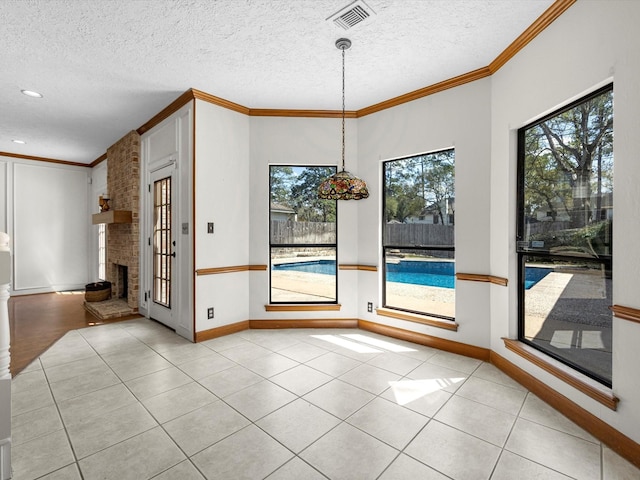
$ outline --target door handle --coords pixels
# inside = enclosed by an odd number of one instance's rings
[[[170,255],[175,258],[176,256],[176,252],[174,252]]]

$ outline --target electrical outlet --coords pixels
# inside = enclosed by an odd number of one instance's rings
[[[213,319],[214,317],[214,309],[213,307],[209,307],[207,310],[207,315],[208,319]]]
[[[208,222],[207,225],[207,233],[209,234],[213,234],[214,232],[214,223],[212,222]]]
[[[367,305],[367,310],[369,313],[373,312],[373,304],[372,302],[368,302]]]

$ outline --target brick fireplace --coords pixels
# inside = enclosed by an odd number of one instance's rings
[[[139,286],[139,231],[140,177],[139,163],[140,153],[140,137],[137,132],[132,131],[107,150],[108,165],[107,176],[107,186],[111,201],[110,209],[132,211],[132,223],[115,223],[107,225],[106,272],[107,280],[112,283],[112,298],[122,298],[125,283],[126,285],[126,303],[134,312],[138,312]],[[126,273],[126,279],[120,278]]]
[[[99,213],[100,223],[106,223],[106,280],[111,282],[111,299],[100,302],[85,302],[85,308],[100,319],[110,319],[130,315],[138,312],[139,289],[139,246],[140,172],[139,168],[140,148],[140,137],[137,132],[132,131],[107,150],[108,165],[107,170],[107,192],[110,198],[109,212]]]

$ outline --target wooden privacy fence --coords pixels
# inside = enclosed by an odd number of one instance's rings
[[[276,245],[280,244],[331,244],[336,242],[336,225],[332,222],[306,222],[284,221],[275,220],[271,222],[271,243]]]
[[[271,224],[271,243],[275,245],[296,244],[330,244],[336,242],[336,227],[334,222],[302,222],[274,220]],[[385,245],[409,246],[418,245],[437,245],[448,246],[454,244],[454,225],[420,224],[389,224],[385,226]]]
[[[389,224],[385,225],[384,234],[384,245],[403,246],[433,245],[444,246],[450,246],[454,245],[454,225],[428,224],[411,223],[413,224]]]
[[[542,233],[546,233],[554,231],[563,231],[571,229],[571,222],[567,221],[557,221],[553,222],[547,221],[542,222],[527,223],[525,227],[526,232],[530,235],[534,235]]]

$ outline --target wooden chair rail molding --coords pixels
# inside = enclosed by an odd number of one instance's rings
[[[422,315],[414,314],[386,308],[377,308],[375,312],[379,315],[408,321],[453,331],[457,331],[459,325],[455,322]]]
[[[465,281],[486,282],[502,286],[507,286],[508,282],[508,279],[491,275],[481,274],[456,273],[456,279]]]
[[[376,265],[369,265],[349,264],[339,264],[339,270],[356,270],[369,271],[376,272],[378,269]]]
[[[517,340],[507,338],[503,338],[504,343],[506,348],[570,385],[591,398],[611,409],[615,411],[619,400],[610,390],[603,387],[597,387],[588,383],[580,378],[576,375],[564,370],[547,360],[536,354],[534,349]]]
[[[640,309],[637,309],[618,305],[614,305],[610,307],[615,317],[627,320],[638,323],[640,323]]]
[[[264,271],[268,269],[267,265],[238,265],[236,266],[219,267],[213,268],[208,268],[198,269],[194,272],[199,276],[205,275],[222,274],[228,273],[248,271]]]

